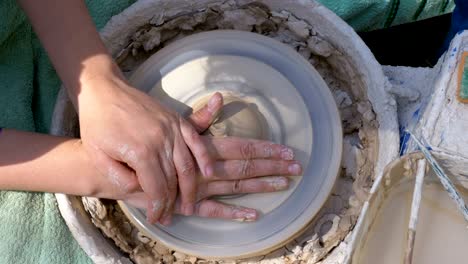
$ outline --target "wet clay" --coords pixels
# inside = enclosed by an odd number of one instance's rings
[[[171,17],[157,16],[137,30],[129,42],[116,58],[123,72],[128,75],[146,59],[165,45],[191,34],[204,31],[220,29],[233,29],[251,31],[271,37],[288,45],[297,51],[315,67],[332,91],[341,113],[344,132],[344,148],[342,170],[333,193],[318,215],[304,231],[302,235],[285,246],[269,254],[246,260],[226,261],[218,260],[218,262],[261,263],[296,263],[300,261],[315,263],[324,260],[334,248],[341,249],[340,244],[353,229],[363,202],[368,196],[368,192],[373,182],[374,166],[378,155],[378,142],[377,135],[378,125],[372,106],[368,100],[362,78],[352,66],[350,59],[346,57],[320,34],[320,25],[311,25],[288,12],[279,10],[272,11],[263,5],[250,0],[241,5],[234,1],[220,2],[202,10],[197,10]],[[201,263],[208,262],[167,249],[162,245],[143,236],[128,220],[115,202],[90,198],[83,198],[83,204],[90,213],[93,223],[136,263],[168,263],[185,261]],[[256,136],[262,133],[254,130],[251,135]]]
[[[217,137],[224,137],[228,136],[248,138],[267,140],[269,139],[269,135],[268,126],[264,117],[258,110],[255,104],[246,101],[231,94],[223,93],[224,106],[211,126],[207,129],[207,134]],[[206,105],[210,97],[208,96],[196,102],[192,107],[194,112],[200,109],[205,105]]]
[[[466,263],[466,246],[468,242],[468,231],[466,223],[455,205],[441,185],[436,181],[425,183],[423,188],[419,218],[417,225],[413,263],[417,264],[446,263]],[[385,199],[370,229],[367,240],[362,244],[363,248],[357,263],[367,264],[374,263],[402,263],[405,251],[408,221],[410,213],[412,194],[415,181],[406,179],[387,191]],[[464,199],[468,199],[468,192],[461,188]]]

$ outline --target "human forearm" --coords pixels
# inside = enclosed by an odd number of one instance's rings
[[[106,48],[102,42],[85,6],[84,1],[80,0],[19,0],[19,2],[27,14],[35,30],[47,52],[56,70],[66,87],[74,104],[78,107],[77,103],[79,95],[85,87],[91,87],[85,85],[90,79],[113,75],[120,75],[119,71],[108,53]],[[92,87],[94,89],[100,88],[98,87]]]
[[[82,148],[79,140],[31,133],[12,130],[3,130],[0,134],[0,190],[15,190],[49,192],[55,192],[80,195],[103,196],[99,192],[100,187],[106,182],[100,183],[101,178]]]

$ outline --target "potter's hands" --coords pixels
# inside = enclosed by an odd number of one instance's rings
[[[227,205],[207,198],[216,195],[226,195],[246,193],[256,193],[280,191],[288,188],[289,181],[287,177],[279,176],[261,177],[271,175],[299,175],[303,172],[300,164],[293,160],[294,156],[292,150],[284,146],[264,141],[235,138],[217,138],[203,135],[203,140],[208,146],[209,154],[216,158],[213,176],[206,177],[199,173],[197,179],[197,202],[194,214],[202,217],[232,219],[250,221],[256,220],[258,216],[256,209]],[[147,202],[147,196],[142,191],[127,195],[126,201],[135,206],[143,208]],[[182,214],[180,199],[176,203],[175,212]]]
[[[213,165],[205,143],[193,126],[174,112],[169,110],[147,95],[131,87],[121,78],[98,77],[88,79],[86,85],[94,89],[82,89],[77,101],[79,114],[82,144],[88,154],[101,174],[107,175],[112,183],[120,188],[122,192],[127,193],[141,187],[148,198],[146,208],[149,222],[164,221],[172,214],[179,186],[181,195],[180,200],[182,213],[192,214],[194,204],[196,200],[196,167],[201,168],[199,172],[208,177],[213,172]],[[210,113],[222,107],[222,95],[216,94],[204,111]]]
[[[178,174],[182,198],[182,203],[185,210],[190,213],[190,205],[195,198],[194,169],[194,158],[203,172],[210,171],[210,160],[198,134],[188,123],[173,112],[163,107],[148,96],[134,89],[127,84],[99,36],[85,5],[85,1],[19,0],[64,84],[79,114],[82,143],[85,150],[100,173],[109,177],[125,191],[137,187],[132,180],[136,176],[145,193],[150,197],[147,207],[150,220],[155,221],[170,215],[177,191]]]

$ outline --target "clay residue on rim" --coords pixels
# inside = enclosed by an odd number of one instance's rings
[[[310,263],[316,263],[325,259],[335,247],[340,249],[339,245],[353,229],[363,204],[373,181],[374,167],[378,155],[378,124],[372,107],[367,98],[365,85],[361,77],[353,67],[351,60],[320,35],[320,26],[310,24],[285,11],[277,10],[273,12],[263,5],[249,0],[250,4],[240,6],[234,1],[220,1],[207,8],[172,17],[159,16],[137,30],[124,50],[121,51],[116,59],[124,73],[129,74],[147,58],[163,47],[176,40],[197,32],[220,29],[232,29],[256,32],[274,38],[294,48],[315,67],[334,94],[342,117],[344,133],[344,148],[341,174],[337,181],[334,191],[318,215],[306,229],[302,235],[283,247],[269,254],[246,260],[239,260],[234,262],[281,262],[292,263],[298,261],[306,261]],[[90,214],[94,224],[136,263],[157,263],[161,261],[165,263],[188,261],[192,263],[206,263],[207,261],[173,251],[142,235],[128,220],[115,202],[90,198],[83,198],[83,204]]]

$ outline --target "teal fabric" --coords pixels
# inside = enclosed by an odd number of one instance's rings
[[[357,31],[368,31],[416,21],[452,12],[454,5],[454,0],[316,0],[330,9],[346,21]]]
[[[50,126],[52,113],[60,82],[53,68],[25,16],[14,0],[0,0],[0,127],[47,133]],[[58,263],[83,264],[92,263],[73,238],[60,215],[55,198],[52,194],[0,191],[0,264],[17,263],[25,264],[34,263],[54,264]],[[101,0],[99,1],[87,1],[87,5],[98,28],[102,27],[113,15],[117,14],[134,2],[130,0]]]

